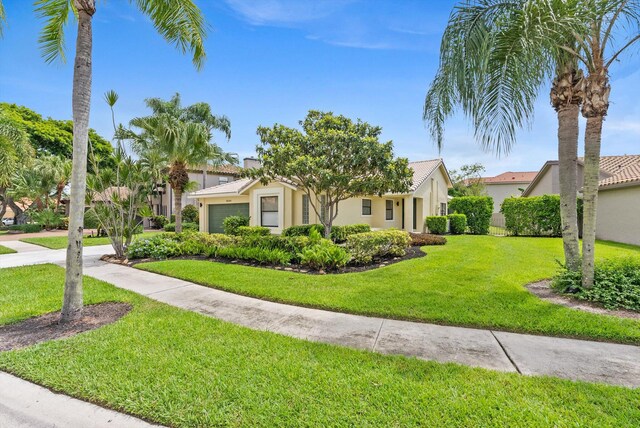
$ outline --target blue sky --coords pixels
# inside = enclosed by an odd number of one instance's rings
[[[278,123],[293,126],[311,109],[328,110],[382,126],[384,140],[393,140],[397,154],[413,160],[429,159],[440,156],[424,127],[421,116],[425,93],[438,65],[438,47],[453,1],[398,0],[394,1],[372,0],[198,0],[212,29],[206,43],[208,57],[204,70],[195,72],[188,56],[183,56],[158,36],[149,21],[125,0],[99,0],[94,22],[94,74],[91,125],[107,138],[112,135],[109,112],[101,97],[106,90],[115,89],[120,95],[116,113],[120,122],[146,113],[144,99],[148,97],[169,97],[176,92],[181,93],[184,103],[209,102],[216,113],[228,115],[232,124],[232,139],[228,144],[218,135],[218,142],[225,150],[238,153],[243,157],[254,153],[257,126]],[[37,36],[42,23],[34,16],[32,2],[23,0],[4,0],[10,24],[0,45],[0,100],[25,105],[46,116],[62,119],[71,117],[71,86],[73,50],[75,37],[74,24],[67,27],[67,63],[45,64],[38,50]],[[448,122],[444,148],[441,154],[450,170],[466,163],[483,162],[489,176],[509,170],[537,170],[545,161],[556,157],[556,121],[545,89],[539,98],[534,126],[521,132],[518,142],[509,156],[500,158],[482,151],[474,141],[467,121],[462,117],[454,117]],[[612,68],[612,103],[603,136],[603,154],[640,154],[640,62],[637,48],[634,55],[625,55],[623,63]]]

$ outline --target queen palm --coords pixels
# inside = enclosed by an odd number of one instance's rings
[[[65,322],[81,316],[83,300],[82,293],[82,242],[86,187],[88,134],[91,94],[92,70],[92,20],[96,10],[96,0],[37,0],[36,5],[36,13],[46,21],[39,40],[44,58],[48,63],[58,58],[64,59],[64,28],[70,16],[77,17],[77,29],[72,96],[73,128],[73,165],[72,169],[69,226],[65,286],[61,321]],[[192,0],[130,0],[140,11],[150,19],[156,29],[169,43],[173,44],[184,53],[191,52],[193,56],[193,63],[198,70],[202,67],[205,57],[203,42],[206,35],[206,25],[202,13]]]
[[[167,175],[169,184],[174,193],[174,210],[176,218],[176,232],[182,232],[182,195],[188,188],[190,182],[188,174],[189,166],[202,164],[212,157],[216,146],[210,143],[210,135],[206,126],[200,123],[183,121],[167,114],[163,114],[144,118],[137,118],[131,121],[131,125],[138,128],[142,131],[136,135],[130,135],[134,152],[139,153],[145,153],[152,152],[161,153],[165,165],[169,165]]]
[[[573,36],[548,16],[555,14],[569,15],[574,4],[565,1],[537,2],[522,0],[481,0],[456,7],[450,18],[442,39],[439,68],[425,99],[423,116],[439,148],[443,146],[444,122],[458,106],[472,119],[475,129],[475,136],[485,149],[494,150],[497,154],[508,153],[515,142],[517,130],[532,121],[535,101],[542,86],[551,81],[550,99],[558,120],[558,155],[560,166],[560,188],[563,241],[566,266],[573,271],[580,267],[576,203],[577,195],[576,183],[579,109],[582,99],[581,74],[572,55],[560,48],[557,39],[569,39]]]
[[[228,117],[214,115],[208,103],[197,103],[186,107],[182,107],[180,95],[176,93],[170,100],[166,101],[159,98],[151,98],[144,101],[152,111],[152,116],[132,119],[129,124],[141,130],[140,135],[130,134],[133,149],[140,157],[145,158],[160,154],[168,168],[168,181],[174,193],[174,210],[176,218],[176,232],[182,232],[182,195],[189,185],[188,168],[197,165],[204,165],[203,174],[206,174],[208,162],[238,162],[234,156],[226,154],[219,146],[212,142],[214,129],[222,132],[228,140],[231,136],[230,123]],[[183,138],[194,138],[192,142]],[[198,126],[186,126],[190,124]]]

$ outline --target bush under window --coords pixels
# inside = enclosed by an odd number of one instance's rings
[[[411,239],[408,233],[400,230],[385,230],[379,231],[355,234],[348,237],[346,243],[346,248],[355,263],[360,264],[364,264],[371,263],[373,260],[389,256],[405,256],[406,250],[410,245]]]
[[[447,216],[428,216],[425,220],[426,226],[429,232],[433,234],[442,235],[446,233],[447,229]]]

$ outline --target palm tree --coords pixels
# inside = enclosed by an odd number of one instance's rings
[[[228,141],[231,136],[230,122],[227,117],[214,115],[208,103],[198,103],[182,108],[180,94],[175,94],[170,100],[166,101],[159,98],[151,98],[144,101],[152,111],[152,116],[131,119],[130,125],[139,128],[142,132],[138,135],[130,134],[133,149],[141,158],[150,158],[152,154],[161,154],[169,168],[168,175],[169,183],[174,193],[174,210],[176,218],[176,232],[182,232],[182,195],[189,185],[188,168],[197,165],[204,165],[202,174],[206,174],[208,162],[237,162],[237,158],[230,154],[226,154],[219,146],[212,142],[214,129],[223,132]],[[183,138],[194,138],[192,142]]]
[[[133,119],[130,124],[142,130],[139,135],[130,135],[134,152],[139,153],[151,152],[162,153],[165,164],[168,168],[168,182],[174,193],[174,208],[176,219],[176,232],[182,232],[182,195],[188,188],[190,182],[188,174],[189,165],[196,165],[204,163],[212,157],[214,145],[209,142],[209,133],[206,126],[200,123],[182,121],[166,114]]]
[[[581,62],[587,71],[584,88],[585,98],[582,107],[582,114],[586,119],[583,196],[584,200],[584,226],[582,250],[582,285],[586,288],[592,287],[594,282],[595,241],[596,233],[597,199],[600,178],[599,171],[601,140],[604,119],[608,112],[611,87],[609,73],[610,66],[619,59],[620,55],[630,47],[640,41],[640,2],[631,0],[584,0],[582,3],[583,31],[575,33],[578,49],[565,45],[563,48]]]
[[[455,7],[442,38],[439,69],[426,96],[423,115],[432,136],[440,149],[443,145],[444,123],[457,106],[473,121],[476,137],[484,149],[493,149],[497,154],[508,153],[515,142],[517,130],[531,122],[538,93],[544,84],[551,81],[550,99],[558,119],[558,155],[560,166],[560,191],[563,240],[566,266],[572,270],[578,270],[580,265],[576,200],[577,196],[577,160],[579,107],[582,101],[581,83],[582,76],[574,58],[557,45],[555,38],[569,39],[571,35],[547,16],[560,13],[568,14],[569,6],[567,2],[535,2],[523,0],[480,0],[472,4],[468,3]]]
[[[8,205],[12,202],[7,194],[7,189],[11,187],[16,171],[20,170],[31,165],[34,154],[34,150],[29,142],[27,133],[20,127],[0,112],[0,219],[4,217]],[[2,16],[1,3],[0,5],[0,21]]]
[[[69,226],[65,286],[61,321],[66,322],[80,317],[83,305],[82,284],[82,244],[86,186],[87,162],[87,150],[92,78],[92,20],[96,10],[96,0],[37,0],[36,5],[36,13],[47,21],[39,38],[44,58],[48,63],[58,58],[64,59],[64,28],[70,15],[77,17],[78,24],[77,29],[72,96],[73,124],[73,164],[72,169]],[[192,0],[173,0],[169,1],[147,0],[129,0],[145,15],[149,17],[157,31],[169,42],[177,46],[180,51],[193,53],[193,63],[198,70],[202,67],[205,57],[203,42],[206,35],[206,25],[202,13]]]

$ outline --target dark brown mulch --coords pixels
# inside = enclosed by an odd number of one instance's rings
[[[405,256],[399,257],[392,257],[376,260],[372,263],[367,265],[349,265],[341,269],[327,272],[309,269],[308,267],[294,264],[288,266],[259,264],[241,260],[236,260],[221,258],[208,258],[204,256],[184,256],[171,258],[170,260],[199,260],[220,263],[247,266],[302,273],[309,274],[337,274],[368,271],[407,260],[427,256],[418,246],[407,248]],[[140,263],[155,262],[159,260],[153,259],[141,259],[121,261],[112,257],[103,257],[102,260],[113,263],[133,266]]]
[[[12,324],[0,326],[0,351],[5,351],[17,349],[43,342],[70,337],[83,332],[93,330],[116,321],[128,313],[132,309],[131,305],[126,303],[107,302],[84,307],[82,316],[80,319],[63,324],[59,323],[60,312],[53,312]]]

